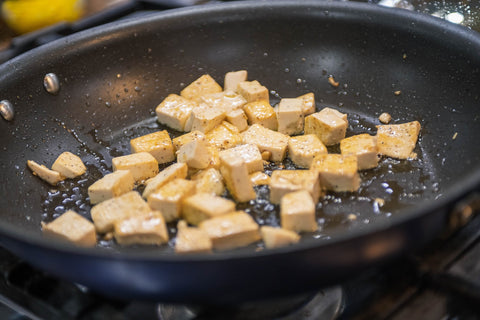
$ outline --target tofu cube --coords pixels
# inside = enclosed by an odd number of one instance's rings
[[[310,114],[314,113],[316,109],[314,93],[308,93],[297,97],[303,101],[302,108],[304,116],[310,115]]]
[[[220,157],[225,156],[233,158],[238,158],[242,159],[245,163],[247,167],[248,173],[252,173],[258,171],[264,171],[263,160],[261,154],[257,146],[252,144],[243,144],[227,150],[220,151]]]
[[[189,142],[200,139],[201,140],[205,140],[205,134],[199,131],[192,131],[190,132],[185,134],[177,137],[172,140],[175,152],[179,150],[183,145]]]
[[[175,160],[175,155],[174,150],[171,139],[167,131],[163,129],[163,131],[154,132],[146,135],[135,138],[130,140],[131,151],[132,153],[147,152],[151,154],[157,161],[160,164],[171,162]]]
[[[358,170],[364,170],[374,168],[378,165],[379,158],[377,148],[376,137],[372,136],[368,134],[359,134],[341,140],[340,145],[341,155],[355,155],[357,159]]]
[[[181,91],[180,95],[185,98],[196,102],[200,102],[203,95],[208,94],[215,93],[223,91],[221,86],[209,75],[205,74],[200,77],[186,87]]]
[[[231,153],[224,153],[226,154],[221,154],[220,159],[221,164],[220,169],[226,184],[227,188],[236,201],[240,202],[244,202],[252,200],[256,198],[256,194],[248,174],[247,166],[244,160]]]
[[[281,228],[277,228],[269,226],[262,226],[260,229],[260,234],[261,232],[262,239],[265,244],[266,248],[270,249],[287,246],[296,243],[300,242],[300,237],[295,231],[288,230]]]
[[[185,131],[185,125],[188,119],[190,118],[193,108],[197,106],[196,102],[191,101],[180,96],[175,94],[169,94],[156,108],[156,113],[158,122],[178,131]]]
[[[209,145],[206,141],[201,139],[197,139],[187,143],[180,148],[177,152],[177,161],[180,163],[186,163],[189,168],[199,169],[203,169],[209,167],[211,155],[209,149]]]
[[[142,198],[138,192],[134,191],[131,191],[118,197],[106,200],[92,207],[91,212],[91,216],[97,232],[100,233],[105,233],[113,231],[114,224],[116,221],[124,219],[128,217],[144,214],[150,212],[151,210],[147,203]]]
[[[150,153],[146,152],[142,152],[113,158],[112,161],[113,171],[122,170],[127,170],[131,172],[134,179],[137,182],[153,177],[159,172],[158,162]]]
[[[154,192],[167,183],[175,179],[186,179],[188,171],[188,167],[186,163],[176,163],[171,165],[164,169],[160,172],[154,177],[146,181],[146,185],[142,195],[143,198],[147,199],[150,194]]]
[[[134,245],[138,244],[143,245],[160,245],[168,242],[169,238],[165,221],[162,215],[159,211],[153,211],[146,214],[135,216],[133,216],[114,222],[114,236],[117,243],[121,245]]]
[[[280,208],[280,219],[282,228],[296,232],[313,232],[318,230],[318,226],[315,215],[315,204],[311,197],[310,193],[304,190],[300,190],[298,191],[287,194],[281,199]]]
[[[313,113],[305,118],[305,129],[304,127],[305,134],[314,134],[327,146],[335,145],[345,138],[346,130],[348,126],[348,122],[345,115],[333,109],[325,108],[319,112]]]
[[[338,192],[352,192],[357,190],[360,186],[360,178],[357,171],[358,170],[357,157],[353,155],[329,154],[315,156],[311,169],[313,171],[318,172],[321,186],[326,190]]]
[[[175,252],[179,254],[211,253],[213,248],[212,243],[208,235],[205,231],[198,228],[192,227],[188,227],[184,220],[178,222],[176,239],[175,246]]]
[[[101,202],[124,194],[133,190],[135,183],[135,181],[130,171],[126,170],[119,170],[112,173],[106,175],[88,187],[88,195],[90,199],[90,204],[97,204]]]
[[[171,222],[180,218],[182,203],[183,199],[192,195],[196,192],[196,183],[193,181],[182,179],[174,179],[158,189],[158,190],[152,193],[148,197],[148,204],[152,210],[157,210],[162,212],[166,222]]]
[[[246,99],[248,103],[253,102],[259,100],[264,100],[269,102],[269,92],[267,88],[259,83],[259,82],[255,80],[253,81],[247,81],[239,82],[237,86],[237,90],[236,91]]]
[[[421,127],[420,123],[417,121],[400,124],[384,125],[377,126],[377,145],[379,153],[386,156],[399,159],[406,159],[410,157],[416,145]]]
[[[278,126],[277,116],[275,111],[273,107],[272,107],[267,100],[259,100],[247,103],[244,107],[244,111],[248,119],[248,123],[251,125],[256,124],[262,125],[264,127],[273,130],[277,130]]]
[[[288,142],[288,155],[292,162],[299,167],[304,168],[310,168],[312,162],[314,157],[319,154],[327,154],[328,152],[326,146],[320,141],[316,135],[312,134],[306,134],[308,135],[303,135],[292,137],[291,136]]]
[[[285,194],[301,190],[305,190],[309,192],[314,202],[318,202],[322,192],[320,181],[316,172],[308,170],[274,170],[271,175],[270,190],[270,201],[275,204],[279,204],[282,198]]]
[[[187,122],[185,128],[186,131],[199,131],[203,133],[206,133],[214,128],[222,122],[225,118],[226,114],[225,110],[218,108],[211,107],[203,104],[193,108],[190,118]]]
[[[225,121],[222,122],[222,123],[212,130],[206,134],[206,138],[210,145],[215,147],[219,150],[223,150],[231,148],[236,146],[242,143],[242,138],[239,131],[237,127]]]
[[[182,209],[182,216],[190,225],[196,225],[205,220],[231,212],[235,211],[235,202],[209,193],[198,193],[183,200]]]
[[[47,182],[51,185],[55,186],[58,182],[65,180],[65,178],[63,175],[56,171],[48,169],[45,165],[41,165],[32,160],[28,160],[27,165],[34,175],[38,176],[38,177]]]
[[[223,110],[227,113],[234,110],[242,109],[247,102],[245,98],[237,93],[233,91],[223,91],[223,92],[208,94],[201,97],[201,103],[205,104],[212,108]]]
[[[278,122],[278,132],[280,132],[289,135],[293,135],[302,133],[304,129],[304,123],[303,102],[301,99],[291,98],[282,98],[278,106],[277,118]]]
[[[251,181],[254,186],[263,185],[269,185],[271,181],[271,180],[270,176],[263,172],[258,171],[249,175]]]
[[[237,211],[235,212],[226,214],[206,220],[200,223],[199,227],[208,234],[212,242],[214,250],[227,250],[245,246],[260,240],[259,227],[250,215],[242,211]]]
[[[241,82],[247,81],[248,74],[246,70],[242,70],[238,71],[228,72],[225,74],[224,83],[224,91],[236,91],[238,87],[238,84]]]
[[[233,110],[227,113],[226,114],[226,120],[233,125],[238,128],[239,132],[241,132],[247,129],[248,127],[248,121],[247,117],[245,113],[242,109],[236,109],[238,110]]]
[[[69,210],[51,222],[43,225],[42,229],[45,236],[70,242],[78,246],[85,247],[92,247],[96,245],[96,237],[95,226],[88,220],[74,211]]]
[[[87,169],[82,161],[80,157],[70,152],[63,152],[55,161],[52,166],[52,170],[59,172],[63,176],[67,178],[74,178],[79,176],[85,173]]]
[[[208,193],[216,195],[222,195],[225,191],[225,187],[223,178],[219,170],[213,168],[209,168],[198,172],[191,177],[191,180],[196,182],[196,188],[197,192]]]
[[[266,128],[258,124],[254,124],[245,131],[241,133],[244,144],[256,144],[262,154],[264,151],[270,152],[270,160],[276,162],[280,162],[285,158],[289,137],[289,136],[283,134]]]

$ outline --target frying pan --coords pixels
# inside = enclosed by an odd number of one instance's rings
[[[472,31],[429,16],[359,3],[311,1],[275,1],[271,2],[239,2],[173,10],[97,27],[35,49],[0,66],[0,99],[8,99],[16,109],[14,120],[0,122],[1,171],[0,232],[2,245],[31,263],[55,275],[84,285],[98,292],[119,298],[156,300],[168,302],[227,303],[306,292],[341,282],[372,266],[393,261],[403,254],[420,249],[446,229],[454,205],[477,190],[480,180],[479,160],[480,156],[478,103],[480,82],[480,37]],[[128,139],[163,128],[155,121],[154,108],[170,92],[178,93],[183,87],[207,72],[221,83],[226,71],[248,69],[250,79],[257,79],[271,90],[272,101],[314,91],[318,108],[329,105],[349,114],[349,135],[363,131],[374,134],[381,112],[389,112],[396,123],[418,120],[423,126],[416,150],[419,159],[402,161],[383,159],[378,169],[362,173],[362,189],[356,194],[330,194],[317,205],[317,217],[321,228],[317,233],[303,235],[300,244],[273,250],[265,250],[258,244],[237,250],[206,255],[174,256],[170,246],[119,248],[112,241],[100,240],[97,248],[85,249],[42,238],[40,221],[49,221],[70,208],[89,218],[86,189],[94,180],[111,171],[111,158],[128,152]],[[52,188],[31,174],[26,167],[26,160],[31,159],[50,166],[58,155],[65,150],[78,154],[88,166],[88,174]],[[278,208],[269,204],[267,187],[258,189],[260,200],[243,206],[261,223],[278,225]],[[55,96],[43,90],[43,78],[46,73],[55,73],[60,81],[60,91]],[[331,86],[328,81],[330,74],[341,84],[337,87]],[[385,199],[385,207],[376,206],[373,198]]]

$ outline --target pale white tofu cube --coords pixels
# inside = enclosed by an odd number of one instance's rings
[[[201,139],[197,139],[189,142],[183,145],[177,152],[177,161],[180,163],[186,163],[189,168],[199,169],[203,169],[209,167],[211,155],[209,149],[209,145],[206,141]]]
[[[228,72],[225,74],[224,83],[224,91],[236,91],[238,87],[238,84],[241,82],[247,81],[248,74],[246,70],[241,70],[237,71]]]
[[[186,124],[185,129],[187,131],[199,131],[203,133],[206,133],[214,128],[222,122],[225,118],[226,114],[225,110],[218,108],[211,107],[203,104],[193,108],[190,118]]]
[[[296,98],[302,99],[303,105],[302,103],[302,108],[304,116],[310,115],[310,114],[314,113],[316,109],[314,93],[307,93]]]
[[[171,139],[167,131],[163,129],[163,131],[154,132],[146,135],[135,138],[130,140],[131,151],[132,153],[147,152],[151,154],[157,161],[160,164],[171,162],[175,160],[175,155],[174,150]]]
[[[130,217],[114,222],[114,237],[117,243],[121,245],[160,245],[168,242],[169,238],[165,221],[162,215],[159,211],[152,211],[148,213]]]
[[[220,151],[220,157],[225,156],[232,157],[236,157],[242,159],[245,163],[247,167],[248,173],[252,173],[258,171],[264,171],[263,160],[261,154],[257,146],[252,144],[243,144],[227,150]]]
[[[388,125],[383,125],[377,126],[377,142],[378,152],[383,155],[394,158],[405,159],[410,158],[416,145],[421,127],[420,123],[418,121],[408,122],[408,123]]]
[[[248,127],[248,121],[247,117],[245,113],[242,109],[236,109],[238,110],[233,110],[227,113],[226,114],[226,120],[233,125],[238,128],[239,132],[241,132],[247,129]]]
[[[65,241],[67,241],[81,247],[91,247],[96,245],[96,237],[95,226],[88,220],[74,211],[69,210],[51,222],[42,225],[43,234],[48,237]]]
[[[197,192],[208,193],[218,195],[222,195],[225,191],[224,180],[219,170],[212,168],[207,168],[209,169],[202,170],[198,172],[191,177],[191,180],[196,182],[196,188]]]
[[[256,144],[262,154],[265,151],[270,152],[270,160],[276,162],[280,162],[285,158],[289,137],[289,136],[283,134],[266,128],[260,125],[256,124],[251,126],[245,131],[241,133],[243,139],[243,143],[248,144]]]
[[[267,88],[259,83],[256,79],[253,81],[245,81],[238,83],[236,91],[245,98],[247,102],[251,102],[259,100],[265,100],[269,103],[269,92]]]
[[[243,109],[248,119],[248,122],[250,125],[257,124],[261,125],[266,128],[273,130],[277,130],[278,126],[277,115],[274,109],[267,100],[259,100],[250,102],[245,105]]]
[[[192,225],[196,225],[205,220],[231,212],[235,211],[235,202],[231,200],[207,193],[197,193],[183,200],[181,217]]]
[[[228,122],[224,121],[222,123],[210,131],[206,134],[206,138],[210,145],[215,147],[219,150],[223,150],[231,148],[236,146],[242,143],[242,138],[239,131],[237,127]]]
[[[185,221],[182,220],[178,222],[177,229],[177,234],[175,244],[175,252],[179,254],[211,253],[213,246],[211,241],[208,235],[205,231],[195,227],[188,227]]]
[[[227,153],[220,156],[220,163],[221,161],[220,171],[222,174],[226,184],[227,188],[236,201],[240,202],[244,202],[252,200],[256,198],[256,194],[248,174],[247,166],[244,160],[231,153]]]
[[[47,182],[51,185],[55,185],[59,182],[65,180],[65,178],[63,175],[56,171],[48,169],[45,165],[41,165],[32,160],[28,160],[27,165],[34,175],[38,176],[38,177]]]
[[[300,191],[289,193],[282,197],[280,205],[280,219],[282,228],[296,232],[312,232],[317,231],[318,227],[315,215],[315,204],[311,197],[310,193],[304,190],[300,190]]]
[[[158,122],[178,131],[185,131],[185,125],[186,121],[190,118],[193,108],[197,106],[196,102],[191,101],[180,96],[175,94],[169,94],[156,108],[156,113]]]
[[[271,175],[270,188],[270,201],[275,204],[279,204],[282,197],[286,194],[300,190],[304,190],[308,191],[315,202],[318,202],[322,192],[320,181],[316,172],[308,170],[274,170]]]
[[[194,81],[186,87],[181,91],[180,95],[185,98],[196,102],[200,102],[203,95],[214,93],[221,92],[223,91],[221,86],[209,75],[205,74],[200,77]]]
[[[189,142],[200,139],[201,140],[206,140],[205,135],[205,134],[199,131],[192,131],[190,132],[177,137],[172,140],[175,152],[179,150],[183,145]]]
[[[130,171],[126,170],[118,170],[114,172],[106,175],[88,187],[88,193],[90,200],[90,204],[96,204],[101,202],[121,195],[133,190],[135,183],[135,181]]]
[[[201,103],[205,104],[213,108],[224,110],[227,113],[234,110],[242,109],[247,102],[245,98],[239,94],[233,91],[223,91],[223,92],[208,94],[201,96]]]
[[[304,129],[304,122],[303,103],[302,99],[292,98],[282,98],[278,106],[277,116],[278,124],[278,132],[280,132],[289,135],[293,135],[302,133]]]
[[[300,236],[296,232],[289,230],[281,228],[277,228],[269,226],[262,226],[260,229],[261,236],[266,248],[270,249],[282,247],[297,243],[300,241]]]
[[[146,181],[146,186],[142,194],[143,198],[147,199],[150,194],[154,192],[167,183],[175,179],[186,179],[188,171],[188,167],[186,163],[176,163],[171,165],[164,169],[160,172],[154,177]]]
[[[182,179],[175,179],[170,181],[148,196],[148,204],[152,210],[157,210],[162,212],[166,222],[170,222],[180,218],[182,203],[183,199],[192,195],[196,192],[196,183],[193,181]]]
[[[258,171],[249,175],[251,181],[254,186],[265,185],[269,185],[271,181],[271,180],[270,176],[263,172]]]
[[[212,242],[214,250],[227,250],[245,246],[260,240],[259,227],[250,215],[242,211],[238,211],[226,214],[203,221],[198,226],[208,234]]]
[[[359,134],[341,140],[340,145],[341,155],[355,155],[357,159],[358,170],[364,170],[374,168],[378,165],[379,158],[377,148],[376,137],[372,136],[368,134]]]
[[[313,113],[305,118],[305,129],[304,127],[305,134],[314,134],[327,146],[338,144],[345,136],[348,125],[346,115],[342,114],[336,110],[329,108],[324,108],[319,112]]]
[[[292,162],[299,167],[304,168],[310,168],[312,162],[314,157],[319,154],[325,154],[328,152],[326,147],[315,134],[308,134],[307,135],[303,135],[291,137],[288,142],[288,155]]]
[[[97,232],[100,233],[105,233],[113,231],[113,226],[116,221],[124,219],[128,217],[144,214],[150,212],[151,210],[147,203],[142,198],[138,192],[134,191],[130,191],[120,196],[106,200],[92,207],[91,212],[91,216]]]
[[[150,153],[146,152],[142,152],[113,158],[112,161],[113,171],[122,170],[127,170],[131,172],[134,179],[137,182],[153,177],[159,172],[158,162]]]
[[[67,178],[74,178],[79,176],[85,173],[87,169],[80,157],[70,152],[63,152],[55,161],[52,166],[52,170],[59,172],[63,176]]]
[[[312,171],[318,172],[322,189],[338,192],[352,192],[357,190],[360,186],[360,178],[358,172],[357,157],[353,155],[329,154],[323,154],[315,157],[311,167]]]

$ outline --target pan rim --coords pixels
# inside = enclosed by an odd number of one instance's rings
[[[64,48],[75,43],[80,43],[110,34],[122,28],[132,28],[142,26],[154,21],[165,20],[171,20],[210,13],[230,11],[277,8],[284,7],[294,7],[298,9],[312,9],[320,11],[332,10],[352,10],[365,14],[377,16],[386,16],[404,21],[415,21],[418,27],[427,26],[437,31],[446,29],[460,39],[480,49],[480,35],[471,30],[432,16],[400,9],[385,8],[374,4],[351,2],[324,1],[295,1],[282,0],[274,2],[262,1],[244,1],[229,3],[220,3],[168,10],[141,18],[134,18],[99,26],[53,42],[25,53],[7,62],[0,66],[0,83],[10,70],[19,69],[22,62],[38,55]],[[434,213],[442,208],[448,208],[461,199],[466,195],[480,186],[480,166],[477,166],[474,172],[462,181],[454,184],[446,189],[443,196],[434,201],[419,204],[415,207],[401,210],[389,219],[354,230],[341,233],[327,242],[308,241],[287,247],[256,252],[253,256],[263,257],[267,256],[289,254],[295,251],[304,251],[316,248],[320,246],[329,246],[387,230],[391,227],[411,221],[420,216]],[[221,252],[210,255],[156,255],[151,252],[121,252],[105,250],[98,248],[84,248],[73,246],[67,243],[52,241],[43,237],[39,234],[26,234],[18,227],[0,220],[0,244],[2,236],[24,243],[51,250],[64,253],[73,253],[83,256],[122,260],[161,261],[173,263],[232,260],[252,258],[252,252],[237,252],[233,251]]]

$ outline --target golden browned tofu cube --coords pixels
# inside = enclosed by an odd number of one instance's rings
[[[52,166],[52,170],[59,172],[63,176],[67,178],[74,178],[79,176],[85,173],[87,169],[81,159],[81,158],[70,152],[63,152],[55,161]]]
[[[345,138],[346,130],[348,126],[348,122],[346,119],[346,115],[342,114],[336,110],[329,108],[324,108],[319,112],[313,113],[305,118],[305,129],[304,127],[305,134],[314,134],[327,146],[335,145]]]
[[[316,109],[314,93],[308,93],[298,97],[296,98],[302,99],[303,105],[302,103],[302,108],[304,116],[310,115],[310,114],[314,113]]]
[[[282,98],[278,106],[277,116],[278,122],[278,132],[280,132],[289,135],[299,134],[303,132],[304,128],[303,100],[294,98]]]
[[[269,185],[271,181],[271,180],[270,176],[263,172],[258,171],[249,175],[251,181],[254,186],[263,185]]]
[[[211,107],[216,109],[223,110],[227,113],[231,111],[241,109],[247,102],[245,98],[237,93],[233,91],[223,91],[223,92],[208,94],[201,97],[201,102]]]
[[[322,154],[326,154],[328,151],[324,144],[319,140],[317,136],[312,134],[304,135],[290,137],[288,143],[288,155],[294,164],[302,168],[310,168],[312,162],[315,155]]]
[[[256,194],[253,188],[253,186],[248,174],[247,166],[244,160],[231,153],[225,153],[220,156],[220,163],[221,161],[220,171],[222,174],[226,184],[227,188],[236,201],[240,202],[244,202],[252,200],[256,198]]]
[[[91,247],[96,245],[96,236],[94,224],[74,211],[69,210],[53,221],[42,226],[43,234],[46,236],[61,240],[70,242],[78,246],[87,247]]]
[[[182,179],[176,179],[169,182],[148,196],[148,205],[154,210],[161,211],[164,217],[166,222],[170,222],[180,218],[182,203],[183,199],[192,195],[196,192],[196,183],[193,181]]]
[[[209,149],[209,145],[206,141],[201,139],[197,139],[187,143],[180,148],[177,152],[177,161],[180,163],[186,163],[189,168],[199,169],[203,169],[209,167],[211,155]]]
[[[262,239],[265,244],[266,248],[271,249],[285,246],[293,244],[299,242],[300,236],[296,232],[289,230],[281,228],[277,228],[269,226],[262,226],[260,229]]]
[[[247,102],[251,102],[259,100],[264,100],[269,102],[269,93],[267,88],[259,83],[256,79],[253,81],[245,81],[238,83],[236,91],[245,98]]]
[[[383,155],[394,158],[402,159],[406,159],[410,157],[416,145],[421,127],[420,123],[418,121],[408,122],[408,123],[388,125],[382,125],[378,126],[377,137],[377,142],[378,152]]]
[[[151,154],[157,161],[160,164],[171,162],[175,160],[175,155],[171,139],[167,131],[163,129],[163,131],[154,132],[140,137],[135,138],[130,140],[131,151],[132,153],[147,152]]]
[[[357,171],[358,170],[357,157],[353,155],[327,154],[315,156],[312,165],[311,170],[319,173],[320,182],[323,189],[339,192],[352,192],[357,190],[360,186],[360,178]]]
[[[122,245],[133,245],[137,244],[146,245],[160,245],[168,242],[169,238],[165,221],[161,213],[157,211],[153,211],[148,213],[130,217],[114,222],[114,235],[116,242]]]
[[[283,134],[266,128],[260,125],[256,124],[251,126],[245,131],[241,133],[244,144],[253,144],[257,145],[261,153],[266,152],[264,151],[270,152],[270,160],[276,162],[280,162],[285,158],[289,137],[289,136]]]
[[[121,195],[133,190],[135,183],[134,179],[130,171],[126,170],[119,170],[112,173],[106,175],[88,187],[88,193],[90,200],[90,204],[96,204],[101,202]]]
[[[208,193],[218,195],[224,194],[225,190],[224,181],[220,171],[214,168],[207,168],[209,169],[202,170],[198,172],[191,177],[192,181],[196,181],[196,188],[197,192]]]
[[[258,171],[263,171],[264,169],[263,164],[263,160],[260,152],[257,146],[253,144],[243,144],[227,150],[220,151],[220,157],[227,155],[229,157],[236,157],[242,159],[245,163],[247,167],[248,173],[252,173]]]
[[[250,215],[242,211],[238,211],[236,212],[230,213],[206,220],[200,223],[199,227],[208,234],[213,244],[213,248],[217,250],[227,250],[245,246],[260,240],[259,227]]]
[[[91,212],[91,216],[98,233],[105,233],[113,231],[113,226],[116,221],[124,219],[131,216],[139,215],[150,212],[151,210],[147,203],[142,198],[138,192],[134,191],[130,191],[118,197],[106,200],[92,207]]]
[[[239,131],[237,127],[225,121],[222,122],[222,123],[207,133],[206,136],[207,141],[213,146],[220,150],[228,149],[236,146],[242,143],[242,138]]]
[[[175,163],[164,169],[158,174],[154,177],[146,181],[146,186],[142,194],[143,198],[147,199],[150,194],[154,192],[167,183],[177,178],[184,179],[187,177],[188,167],[186,163]]]
[[[247,80],[248,74],[246,70],[241,70],[237,71],[228,72],[225,74],[224,83],[224,91],[236,91],[240,82],[243,82]]]
[[[311,197],[310,193],[304,190],[300,190],[300,191],[289,193],[282,197],[280,205],[280,215],[282,228],[297,232],[315,232],[318,228],[315,215],[315,204]]]
[[[198,193],[183,200],[182,209],[182,216],[190,225],[198,225],[201,221],[235,211],[235,202],[209,193]]]
[[[200,77],[193,82],[182,90],[180,95],[185,98],[194,101],[199,102],[201,97],[204,95],[223,91],[221,86],[209,75],[205,74]]]
[[[55,185],[59,182],[65,180],[65,178],[63,175],[56,171],[48,169],[46,166],[42,165],[39,164],[34,161],[28,159],[27,164],[27,165],[34,175],[38,176],[38,177],[47,182],[51,185]]]
[[[159,171],[158,162],[150,153],[146,152],[137,153],[123,156],[113,158],[112,161],[113,171],[122,170],[127,170],[131,172],[133,177],[136,182],[148,179],[155,176]]]
[[[273,170],[270,183],[270,201],[275,204],[279,204],[282,198],[285,194],[301,190],[305,190],[309,192],[313,200],[317,203],[322,193],[320,182],[317,173],[309,170]]]
[[[241,132],[247,129],[248,127],[248,121],[247,117],[245,113],[242,109],[236,109],[238,110],[233,110],[227,113],[226,116],[226,120],[233,125],[238,128],[239,132]]]
[[[226,114],[225,110],[218,108],[211,107],[205,104],[201,104],[193,109],[190,118],[187,122],[185,126],[185,131],[199,131],[203,133],[207,133],[221,123],[225,118]]]
[[[361,134],[353,136],[341,140],[340,145],[341,155],[355,155],[357,159],[358,170],[362,170],[369,169],[376,167],[378,164],[379,159],[377,149],[376,137],[372,136],[368,134]]]
[[[245,105],[243,109],[248,119],[248,122],[250,125],[257,124],[261,125],[266,128],[273,130],[277,130],[278,126],[277,115],[274,109],[267,100],[259,100],[250,102]]]
[[[175,152],[176,151],[178,151],[183,145],[187,143],[198,139],[205,140],[205,134],[199,131],[192,131],[190,132],[177,137],[172,140]]]
[[[194,102],[175,94],[169,94],[156,108],[156,113],[158,122],[178,131],[185,131],[185,125],[190,116],[193,109],[198,105]]]
[[[175,244],[175,252],[181,254],[209,253],[211,253],[213,248],[212,243],[208,235],[205,231],[195,227],[188,227],[184,220],[178,222],[177,231],[178,229]]]

